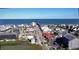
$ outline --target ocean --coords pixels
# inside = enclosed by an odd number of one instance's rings
[[[0,23],[1,25],[10,24],[31,24],[32,22],[36,22],[40,24],[79,24],[79,19],[0,19]]]

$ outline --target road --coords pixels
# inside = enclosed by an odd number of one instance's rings
[[[40,25],[36,25],[35,29],[35,33],[36,39],[40,42],[38,42],[42,47],[43,50],[49,50],[48,45],[49,44],[45,44],[45,39],[43,35],[40,27],[38,26]]]

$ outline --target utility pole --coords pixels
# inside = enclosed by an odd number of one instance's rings
[[[1,49],[1,42],[0,44],[0,51]]]

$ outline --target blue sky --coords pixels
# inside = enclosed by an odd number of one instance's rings
[[[66,19],[79,18],[78,15],[78,9],[76,8],[0,8],[0,19]]]

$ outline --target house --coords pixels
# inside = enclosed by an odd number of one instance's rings
[[[43,35],[48,39],[52,39],[52,33],[50,32],[43,32]]]
[[[69,42],[69,49],[78,49],[79,47],[79,39],[77,38],[74,39],[70,41]]]
[[[18,38],[17,34],[13,32],[12,33],[6,32],[0,32],[0,40],[14,40]]]

